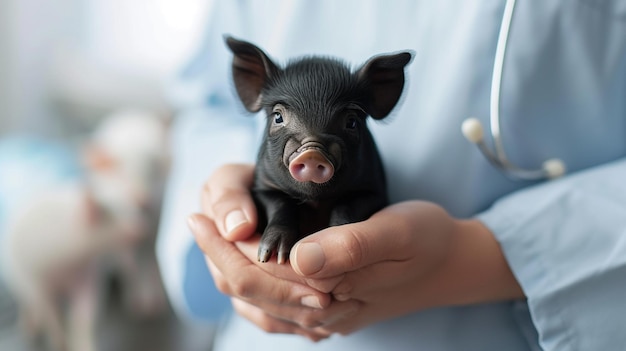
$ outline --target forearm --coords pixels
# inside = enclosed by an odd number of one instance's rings
[[[479,220],[455,220],[455,227],[447,257],[441,265],[424,279],[422,288],[416,300],[423,304],[420,308],[425,308],[454,305],[463,305],[523,298],[524,294],[509,266],[497,241],[491,232]]]

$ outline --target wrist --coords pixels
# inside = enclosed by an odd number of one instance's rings
[[[454,219],[449,250],[441,265],[426,278],[420,290],[426,296],[422,296],[418,299],[427,304],[424,308],[430,307],[456,305],[464,305],[516,299],[524,297],[524,293],[514,276],[495,237],[483,223],[475,219],[465,220]]]

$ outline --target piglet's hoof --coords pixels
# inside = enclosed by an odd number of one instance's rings
[[[274,252],[277,252],[277,263],[282,264],[288,262],[290,250],[296,241],[296,237],[289,232],[266,229],[259,244],[258,255],[258,261],[264,263],[269,262]]]
[[[260,244],[258,251],[258,261],[262,263],[265,263],[269,261],[271,257],[272,253],[272,249],[269,248],[265,245]]]
[[[258,261],[262,263],[269,262],[272,256],[274,250],[265,245],[261,244],[258,250]],[[285,248],[281,246],[278,248],[277,257],[277,264],[281,264],[288,262],[290,250]]]

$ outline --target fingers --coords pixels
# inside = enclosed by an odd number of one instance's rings
[[[259,263],[257,259],[257,249],[259,245],[260,238],[258,236],[245,241],[239,241],[234,243],[241,253],[247,257],[250,261],[255,263],[259,268],[276,277],[309,286],[321,292],[328,293],[332,291],[343,278],[342,276],[339,276],[326,279],[309,279],[301,276],[295,273],[290,265],[282,264]]]
[[[253,305],[238,299],[232,299],[232,303],[235,310],[238,314],[247,319],[268,333],[272,333],[295,334],[304,336],[315,342],[322,340],[329,337],[332,333],[319,329],[308,329],[291,322],[274,317],[266,313],[264,310]]]
[[[411,239],[411,234],[413,230],[408,222],[404,209],[392,206],[381,211],[365,221],[346,225],[328,228],[303,239],[295,245],[291,252],[290,261],[293,268],[297,273],[308,278],[318,279],[335,277],[381,261],[392,259],[399,260],[410,257],[407,247]]]
[[[329,336],[335,332],[342,332],[345,327],[339,328],[335,326],[346,324],[351,325],[355,323],[348,322],[358,313],[362,306],[360,302],[354,300],[343,302],[333,302],[328,308],[323,310],[298,308],[273,305],[254,305],[242,300],[233,299],[233,304],[237,312],[257,325],[267,332],[276,333],[288,333],[304,335],[312,339],[312,336],[316,338],[324,338]]]
[[[244,256],[246,256],[248,260],[264,271],[278,278],[292,281],[297,283],[306,284],[306,280],[294,273],[292,268],[288,265],[284,264],[278,264],[263,262],[259,262],[257,258],[258,254],[258,248],[260,244],[260,236],[255,236],[247,240],[234,242],[234,244]]]
[[[330,299],[328,295],[302,284],[296,284],[291,281],[278,278],[264,271],[242,254],[234,244],[223,239],[219,234],[213,222],[205,216],[197,214],[189,217],[189,224],[199,246],[208,258],[209,268],[214,275],[215,282],[219,290],[228,295],[244,299],[258,299],[270,303],[291,306],[303,306],[321,308],[328,306]]]
[[[219,231],[223,237],[231,241],[244,240],[255,232],[257,224],[257,213],[250,192],[253,180],[254,165],[232,164],[221,167],[215,171],[206,183],[202,193],[202,208],[209,217],[214,220]]]
[[[394,289],[402,289],[405,282],[400,275],[406,276],[407,269],[411,269],[414,271],[420,269],[411,267],[413,261],[386,261],[373,265],[345,274],[339,283],[337,283],[331,291],[334,298],[338,301],[346,301],[353,298],[365,300],[368,300],[377,293],[381,291],[394,291]],[[365,282],[376,282],[376,284],[364,283]]]

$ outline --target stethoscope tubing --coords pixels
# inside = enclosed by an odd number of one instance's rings
[[[484,142],[482,126],[479,120],[475,118],[469,118],[464,121],[462,128],[463,133],[468,140],[476,145],[487,160],[496,168],[512,179],[519,180],[536,180],[557,178],[565,174],[566,168],[562,160],[554,158],[546,160],[539,169],[527,169],[516,166],[508,158],[505,151],[501,133],[500,112],[501,89],[504,69],[505,57],[511,25],[515,8],[515,0],[507,0],[505,6],[497,42],[492,75],[492,81],[490,95],[490,130],[494,147],[493,153]]]
[[[495,55],[490,96],[490,125],[496,157],[504,167],[511,165],[507,158],[501,138],[500,125],[500,109],[501,87],[502,79],[504,68],[504,60],[506,52],[511,23],[513,18],[513,14],[515,7],[515,0],[507,0],[505,6],[498,38]]]

